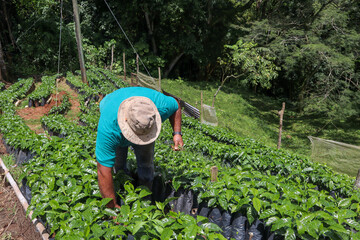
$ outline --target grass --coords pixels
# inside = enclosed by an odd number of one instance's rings
[[[218,94],[215,101],[215,105],[219,126],[236,133],[242,137],[248,137],[263,143],[268,146],[276,147],[277,145],[279,130],[279,118],[278,111],[281,109],[283,100],[286,104],[283,123],[282,142],[282,148],[291,152],[306,156],[310,156],[311,152],[311,144],[307,136],[314,136],[343,142],[356,145],[360,145],[360,129],[358,126],[359,122],[332,122],[323,115],[308,115],[298,113],[295,105],[291,102],[285,99],[277,99],[260,94],[256,94],[246,88],[236,88],[228,81]],[[203,104],[212,105],[213,97],[218,87],[216,83],[202,82],[191,82],[180,79],[173,80],[165,79],[162,82],[162,89],[175,95],[199,109],[201,104],[201,92],[203,92]]]
[[[40,119],[26,119],[28,120],[24,120],[27,126],[31,127],[29,128],[37,132],[39,132],[43,131]]]
[[[77,102],[79,101],[77,93],[74,92],[65,82],[66,81],[62,81],[58,86],[58,92],[64,91],[67,92],[70,99]],[[80,109],[78,108],[76,109],[72,108],[67,112],[66,117],[67,119],[72,120],[77,119],[80,112]]]
[[[0,155],[0,157],[3,161],[5,165],[8,169],[15,181],[19,184],[18,180],[20,176],[23,172],[23,167],[17,166],[16,167],[13,155]]]

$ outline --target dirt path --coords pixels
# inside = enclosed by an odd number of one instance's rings
[[[31,220],[27,217],[23,208],[21,204],[15,194],[12,188],[7,182],[2,168],[0,168],[0,239],[13,240],[11,239],[24,240],[40,240],[41,236],[39,232],[37,232],[35,227]]]
[[[72,105],[66,117],[70,120],[76,119],[78,114],[80,111],[80,105],[78,99],[78,94],[69,87],[63,79],[58,84],[58,94],[52,94],[50,98],[50,102],[44,106],[34,107],[28,107],[18,110],[17,114],[23,118],[28,126],[37,133],[43,133],[44,131],[41,126],[41,122],[40,121],[41,117],[47,114],[53,106],[57,104],[61,104],[61,100],[64,94],[68,94],[70,99],[69,100]]]

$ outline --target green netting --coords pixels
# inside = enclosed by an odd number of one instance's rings
[[[140,72],[138,72],[137,75],[139,85],[159,91],[161,91],[160,81],[159,80],[152,77],[146,75]]]
[[[360,168],[360,147],[358,146],[343,143],[324,139],[308,136],[312,144],[312,150],[311,159],[317,162],[324,163],[338,172],[341,173],[347,174],[351,176],[356,177],[357,173]]]
[[[202,105],[201,114],[201,123],[203,123],[208,125],[217,126],[218,124],[218,120],[216,116],[216,112],[215,107],[212,107],[204,104]]]

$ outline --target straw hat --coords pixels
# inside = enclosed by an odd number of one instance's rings
[[[149,98],[137,96],[135,97],[131,97],[123,101],[120,105],[118,112],[118,123],[122,133],[126,139],[132,143],[139,145],[144,145],[149,144],[155,141],[159,135],[161,130],[161,118],[156,106]]]

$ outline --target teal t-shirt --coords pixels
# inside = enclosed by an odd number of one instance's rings
[[[178,104],[176,100],[157,91],[148,88],[138,87],[128,87],[119,89],[108,95],[100,102],[100,117],[97,131],[96,148],[95,152],[97,160],[101,165],[108,167],[113,167],[116,155],[115,153],[117,147],[124,147],[132,145],[122,134],[117,121],[118,110],[121,103],[126,99],[136,96],[141,96],[146,97],[153,101],[159,111],[162,121],[163,122],[178,110]]]

